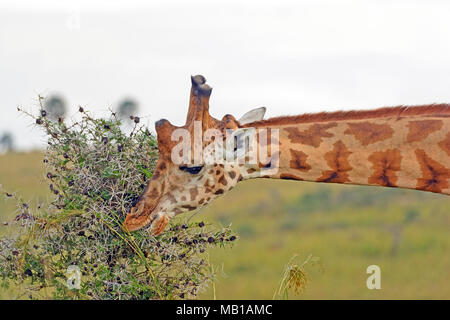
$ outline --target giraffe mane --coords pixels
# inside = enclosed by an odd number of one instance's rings
[[[304,123],[315,122],[321,122],[345,120],[354,120],[380,118],[391,117],[395,117],[399,118],[406,116],[428,116],[436,116],[438,115],[442,117],[450,116],[450,104],[430,104],[428,105],[408,106],[402,105],[394,107],[386,107],[370,110],[356,110],[331,112],[309,113],[293,116],[281,116],[253,122],[243,125],[243,127],[259,127],[277,125],[284,125]]]

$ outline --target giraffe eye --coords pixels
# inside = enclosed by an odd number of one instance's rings
[[[202,170],[203,166],[198,166],[190,167],[184,166],[180,166],[179,169],[183,171],[187,172],[191,174],[197,174]]]

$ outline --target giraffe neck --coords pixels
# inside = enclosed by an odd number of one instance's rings
[[[272,178],[365,185],[370,185],[416,189],[438,193],[450,194],[450,106],[430,106],[409,108],[402,107],[369,111],[311,115],[271,119],[250,124],[260,128],[279,129],[279,171],[269,177]]]

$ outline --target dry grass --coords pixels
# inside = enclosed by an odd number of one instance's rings
[[[312,255],[309,255],[305,261],[301,263],[295,263],[298,257],[296,253],[289,261],[285,267],[281,278],[278,290],[273,294],[273,299],[289,299],[289,292],[292,291],[297,295],[299,295],[303,293],[307,287],[310,281],[310,277],[306,271],[306,267],[313,266],[319,266],[321,271],[323,272],[323,266],[320,262],[320,258]]]

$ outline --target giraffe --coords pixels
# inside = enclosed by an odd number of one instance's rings
[[[125,230],[133,231],[149,225],[153,236],[163,232],[170,218],[181,213],[204,207],[217,197],[227,193],[240,181],[256,178],[268,178],[333,183],[380,186],[413,189],[450,195],[450,104],[440,104],[388,107],[365,111],[341,111],[278,117],[264,120],[265,107],[252,110],[237,120],[234,116],[227,114],[220,121],[209,115],[209,100],[212,90],[202,75],[190,77],[192,83],[186,125],[176,128],[166,118],[155,122],[159,152],[159,156],[153,175],[138,202],[127,215],[123,226]],[[277,150],[269,157],[258,156],[255,163],[238,163],[234,161],[199,163],[191,161],[196,148],[206,148],[215,142],[223,142],[216,139],[197,141],[192,137],[188,138],[192,144],[190,157],[185,158],[185,163],[174,163],[172,152],[178,142],[173,140],[173,134],[179,128],[191,133],[199,129],[201,134],[213,129],[223,134],[225,142],[226,130],[247,130],[254,129],[277,133],[276,137],[267,134],[265,139],[256,133],[256,149]],[[194,127],[196,122],[202,126]]]

